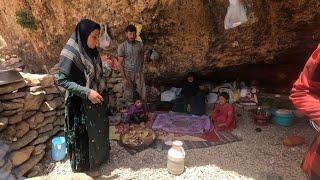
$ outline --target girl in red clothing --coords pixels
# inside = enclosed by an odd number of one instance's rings
[[[298,110],[308,116],[314,128],[317,132],[317,135],[309,150],[305,156],[302,166],[303,171],[307,174],[309,180],[320,180],[320,43],[317,49],[313,52],[311,56],[307,62],[298,80],[294,83],[293,88],[291,92],[290,98],[292,102]]]
[[[229,95],[227,93],[223,92],[221,94],[220,92],[218,99],[218,103],[215,107],[211,115],[211,118],[213,122],[215,129],[219,131],[232,131],[234,128],[235,130],[236,124],[235,119],[233,106],[227,103],[229,99]]]

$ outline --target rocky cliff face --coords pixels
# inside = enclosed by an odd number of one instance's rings
[[[166,79],[170,77],[176,78],[181,76],[188,71],[198,71],[205,75],[211,74],[213,69],[237,66],[247,64],[265,63],[269,64],[278,63],[285,63],[287,68],[275,68],[271,74],[279,72],[283,73],[283,69],[290,70],[303,63],[305,59],[316,46],[320,39],[320,0],[262,0],[258,1],[246,0],[242,1],[247,9],[248,22],[236,28],[226,31],[223,24],[229,2],[225,0],[97,0],[93,1],[83,0],[76,1],[66,0],[45,1],[37,0],[12,0],[10,1],[0,1],[0,34],[5,40],[8,45],[7,49],[18,51],[24,55],[23,57],[32,70],[40,72],[43,65],[53,66],[58,61],[59,53],[69,37],[78,21],[84,17],[90,18],[100,23],[108,22],[115,43],[110,49],[110,53],[115,53],[116,46],[123,40],[123,29],[130,23],[141,22],[143,26],[144,42],[147,48],[154,48],[160,53],[161,58],[158,62],[146,64],[146,72],[149,80],[156,78]],[[36,28],[32,30],[22,28],[16,21],[16,13],[20,9],[33,15]],[[256,78],[265,78],[255,72]],[[263,70],[264,64],[255,67]],[[293,77],[284,77],[285,81]],[[283,77],[277,80],[282,81]]]

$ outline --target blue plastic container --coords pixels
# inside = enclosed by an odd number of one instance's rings
[[[271,112],[272,116],[272,122],[277,125],[284,126],[286,126],[287,127],[292,125],[294,121],[294,117],[293,113],[289,114],[280,114],[276,113],[276,110],[272,110]]]
[[[56,161],[60,161],[64,159],[67,153],[67,151],[65,137],[59,136],[58,137],[54,137],[52,140],[52,147],[51,154],[52,160]]]

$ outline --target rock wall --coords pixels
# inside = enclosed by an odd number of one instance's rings
[[[39,162],[42,160],[46,152],[50,154],[51,137],[62,131],[64,126],[64,99],[60,93],[61,90],[54,85],[54,76],[50,75],[42,75],[19,73],[23,76],[24,80],[17,82],[0,86],[0,136],[1,134],[0,153],[0,179],[15,179],[14,176],[19,177],[32,177],[37,175],[41,170]]]
[[[228,5],[228,0],[125,0],[118,1],[110,0],[97,0],[93,1],[85,0],[74,1],[66,0],[45,1],[35,0],[22,1],[18,0],[10,1],[0,1],[0,26],[5,28],[0,28],[0,34],[8,44],[7,49],[20,52],[27,65],[33,70],[37,72],[43,71],[43,65],[53,66],[58,61],[59,53],[69,37],[78,21],[84,17],[90,18],[100,23],[108,22],[114,42],[108,53],[115,54],[116,47],[123,39],[123,30],[128,23],[137,22],[143,23],[143,37],[146,47],[156,49],[162,57],[158,62],[147,63],[145,68],[147,80],[156,82],[160,81],[170,81],[180,77],[188,71],[212,71],[213,69],[247,64],[253,64],[264,62],[269,64],[280,63],[284,61],[290,62],[287,69],[292,69],[300,62],[305,60],[304,55],[310,52],[320,40],[320,26],[319,22],[320,0],[284,0],[280,1],[268,0],[255,1],[251,0],[242,0],[247,10],[248,22],[236,28],[226,31],[223,24]],[[16,23],[16,13],[19,9],[28,12],[34,16],[36,30],[25,29]]]
[[[111,111],[113,109],[117,112],[122,108],[126,106],[126,100],[124,97],[124,90],[123,79],[118,71],[112,71],[111,77],[107,79],[107,84],[109,95],[109,103]]]

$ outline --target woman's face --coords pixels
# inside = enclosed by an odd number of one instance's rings
[[[187,80],[190,84],[191,83],[194,81],[194,77],[192,76],[188,77],[187,76]]]
[[[227,102],[227,101],[223,96],[219,96],[219,97],[218,101],[220,105],[226,104]]]
[[[99,39],[100,31],[99,29],[94,29],[96,30],[92,31],[88,37],[87,42],[87,44],[89,48],[94,49],[98,43]]]

